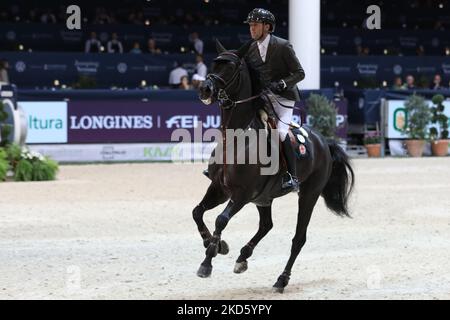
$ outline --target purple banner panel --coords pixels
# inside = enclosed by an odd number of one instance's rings
[[[171,142],[172,132],[177,129],[188,129],[193,140],[194,130],[202,121],[203,132],[211,128],[220,128],[220,117],[218,105],[205,106],[201,102],[191,101],[151,101],[147,102],[139,101],[70,101],[68,105],[68,143],[127,143],[150,142]],[[345,139],[347,135],[347,101],[338,101],[334,103],[338,109],[338,136]],[[299,122],[299,111],[295,109],[293,121]],[[306,120],[301,102],[297,106],[302,108],[302,124]]]
[[[337,110],[336,125],[337,127],[336,132],[336,136],[344,140],[347,138],[348,126],[348,101],[345,99],[333,101]],[[305,101],[303,100],[296,103],[296,107],[302,110],[294,110],[294,115],[293,120],[300,123],[298,118],[295,116],[301,116],[301,123],[310,125],[310,120],[307,114],[307,110],[305,106]]]
[[[170,142],[172,132],[178,128],[188,129],[193,137],[194,129],[201,120],[204,129],[220,127],[220,118],[217,106],[205,106],[201,102],[185,101],[153,101],[149,102],[135,101],[80,101],[76,102],[69,102],[68,109],[68,143],[108,143],[163,142]]]

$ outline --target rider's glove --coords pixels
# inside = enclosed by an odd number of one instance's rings
[[[277,82],[272,82],[269,87],[272,92],[276,93],[280,93],[287,89],[287,86],[284,80],[281,80]]]

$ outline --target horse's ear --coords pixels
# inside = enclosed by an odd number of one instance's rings
[[[215,39],[216,43],[216,49],[218,53],[219,54],[220,54],[226,51],[226,50],[217,38]]]
[[[248,41],[238,49],[237,55],[241,58],[243,58],[247,53],[253,41],[251,40]]]

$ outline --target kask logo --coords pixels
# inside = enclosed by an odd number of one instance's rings
[[[397,66],[396,64],[393,68],[393,71],[395,75],[399,75],[401,74],[403,70],[402,71],[402,66],[397,64]]]
[[[26,70],[26,66],[25,62],[21,61],[17,61],[15,65],[15,68],[17,72],[21,73],[25,71]]]
[[[127,71],[127,67],[128,68],[126,63],[120,63],[117,65],[117,69],[119,73],[125,73]]]

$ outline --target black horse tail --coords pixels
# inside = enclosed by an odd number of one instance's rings
[[[324,199],[327,207],[338,215],[344,217],[350,217],[348,209],[348,200],[354,186],[354,172],[350,163],[350,159],[342,148],[334,141],[328,143],[333,161],[332,166],[332,171],[329,179],[322,193]]]

